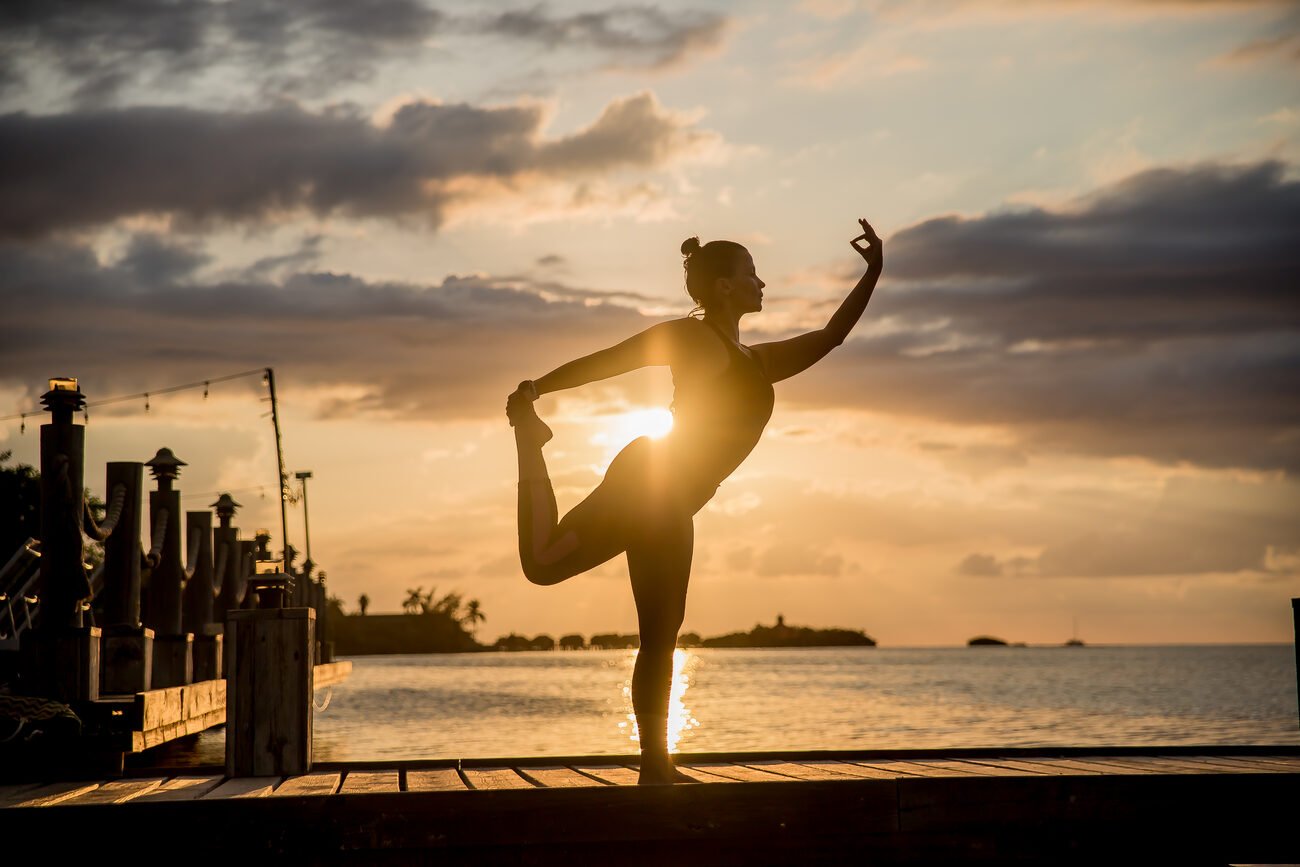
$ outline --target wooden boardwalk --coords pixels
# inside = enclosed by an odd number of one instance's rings
[[[59,841],[59,851],[97,853],[126,826],[143,834],[153,852],[169,842],[221,860],[276,855],[295,863],[454,863],[769,864],[843,863],[851,859],[883,864],[1207,864],[1300,862],[1300,747],[1151,748],[693,754],[679,757],[683,770],[699,783],[667,787],[636,787],[635,756],[320,764],[309,774],[291,777],[225,778],[220,772],[141,770],[121,779],[0,785],[0,832]]]

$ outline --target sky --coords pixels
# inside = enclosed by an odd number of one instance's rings
[[[90,402],[273,366],[289,473],[308,469],[312,557],[350,611],[364,592],[374,612],[397,611],[409,587],[459,592],[482,603],[481,635],[635,631],[635,611],[621,558],[554,588],[528,585],[515,557],[515,461],[503,400],[518,382],[690,310],[678,249],[687,236],[744,242],[766,282],[764,311],[742,321],[742,340],[755,343],[821,327],[862,272],[849,242],[866,216],[885,239],[885,273],[854,336],[813,369],[776,386],[776,409],[761,444],[700,514],[685,629],[711,636],[773,622],[864,630],[885,646],[957,645],[978,634],[1053,645],[1076,633],[1091,643],[1290,642],[1290,602],[1300,591],[1300,7],[1290,3],[1075,0],[493,3],[434,0],[147,0],[97,4],[68,1],[0,6],[0,415],[32,413],[0,423],[0,450],[37,464],[40,398],[49,376],[76,375]],[[256,376],[89,410],[86,483],[102,496],[106,461],[147,459],[165,445],[188,463],[177,484],[189,510],[232,492],[245,538],[268,526],[281,547],[274,447],[264,385]],[[543,397],[537,408],[557,433],[546,453],[562,510],[586,496],[621,445],[664,424],[673,384],[664,368]],[[289,544],[305,548],[301,500],[288,510]]]

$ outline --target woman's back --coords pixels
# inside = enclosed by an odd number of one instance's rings
[[[677,370],[674,376],[674,426],[669,438],[674,451],[694,464],[693,470],[700,472],[715,485],[727,477],[748,455],[757,444],[772,412],[774,400],[773,388],[756,357],[747,353],[704,320],[694,320],[700,322],[700,327],[725,346],[729,364],[717,375],[696,377]]]

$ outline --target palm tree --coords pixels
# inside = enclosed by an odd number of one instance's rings
[[[459,620],[458,611],[462,603],[462,595],[457,592],[449,592],[433,606],[433,611],[437,613],[443,614],[455,620]]]
[[[405,613],[412,614],[417,614],[423,609],[424,597],[422,586],[414,589],[408,589],[406,599],[402,602],[402,607]]]
[[[358,603],[361,616],[365,616],[370,602],[370,599],[367,594],[363,593],[358,597]]]
[[[470,627],[472,635],[476,635],[477,625],[481,622],[486,620],[486,616],[482,611],[480,602],[476,599],[471,599],[465,606],[466,610],[461,623],[467,623]]]

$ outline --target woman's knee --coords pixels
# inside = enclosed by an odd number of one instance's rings
[[[543,564],[531,559],[522,559],[521,564],[525,577],[530,583],[540,586],[550,586],[562,582],[578,573],[571,570],[565,570],[557,564]]]

